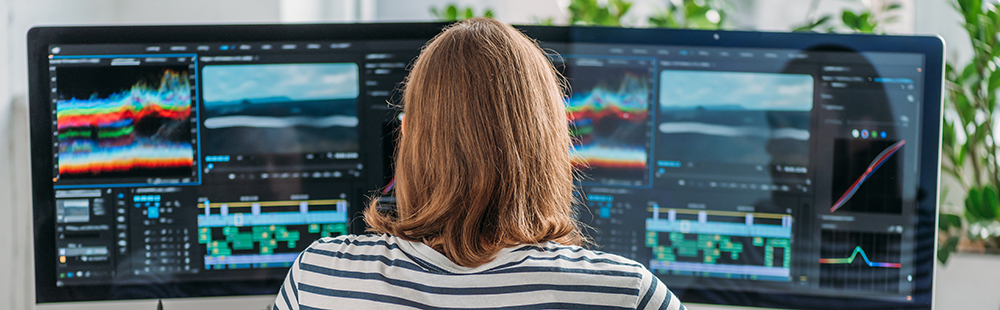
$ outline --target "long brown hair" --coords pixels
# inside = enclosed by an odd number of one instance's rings
[[[377,198],[365,210],[365,220],[372,232],[393,234],[405,239],[426,243],[459,265],[473,267],[489,262],[499,250],[510,246],[551,241],[569,245],[579,245],[585,241],[574,215],[574,170],[568,152],[572,146],[562,88],[566,84],[536,43],[509,25],[488,18],[474,18],[451,25],[428,43],[416,61],[405,83],[403,97],[405,125],[399,139],[395,168],[396,212],[379,211]]]

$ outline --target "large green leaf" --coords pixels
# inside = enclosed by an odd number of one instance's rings
[[[944,154],[952,155],[956,153],[955,148],[956,139],[955,135],[954,122],[945,120],[942,125],[942,149],[945,150]]]
[[[960,77],[961,77],[962,81],[969,81],[977,77],[978,75],[978,67],[974,63],[970,63],[963,69]]]
[[[990,73],[988,80],[988,87],[987,89],[991,91],[996,91],[999,87],[1000,89],[1000,73],[999,73],[995,71]]]
[[[982,218],[978,205],[981,204],[982,198],[982,194],[980,188],[970,188],[967,194],[964,202],[965,210],[964,215],[967,221],[973,222],[978,220]]]
[[[983,205],[981,205],[982,210],[986,220],[992,221],[1000,219],[1000,197],[998,194],[997,189],[993,186],[985,186],[983,194]]]
[[[974,121],[975,115],[975,108],[970,101],[968,97],[965,93],[960,91],[953,92],[955,109],[961,121],[961,130],[965,131],[968,125]]]
[[[1000,199],[996,190],[993,186],[988,186],[980,188],[973,188],[969,190],[965,203],[965,218],[970,222],[994,221],[1000,218]]]
[[[823,15],[814,21],[810,22],[794,27],[792,31],[799,32],[815,31],[819,27],[828,23],[832,19],[832,15]]]
[[[857,25],[857,21],[858,17],[854,12],[850,11],[843,11],[842,14],[841,18],[843,23],[847,26],[852,28]]]
[[[963,16],[965,20],[966,24],[972,24],[974,25],[979,23],[979,15],[982,14],[982,0],[957,0],[958,2],[960,12]]]
[[[968,156],[967,156],[969,148],[967,147],[968,143],[966,143],[960,148],[959,153],[956,157],[956,165],[961,172],[962,167],[964,167],[965,161]]]
[[[947,239],[939,248],[937,253],[938,255],[938,260],[943,264],[947,263],[951,253],[955,252],[957,250],[957,246],[959,239],[957,236],[952,236]]]
[[[614,15],[619,19],[623,16],[629,11],[632,6],[632,2],[621,0],[613,0],[609,3],[612,4],[615,9]]]
[[[947,231],[951,228],[962,228],[961,218],[957,215],[944,213],[940,213],[939,220],[939,230]]]

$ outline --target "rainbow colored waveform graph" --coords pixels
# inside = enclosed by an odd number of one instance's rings
[[[571,152],[571,159],[574,165],[581,167],[595,166],[619,168],[642,169],[646,168],[647,157],[647,153],[645,149],[641,148],[610,147],[595,145],[576,146]]]
[[[900,140],[884,150],[873,160],[865,171],[845,192],[834,204],[831,208],[831,213],[834,212],[840,208],[853,196],[860,186],[894,154],[905,144],[906,140]]]
[[[628,145],[615,137],[600,136],[595,130],[597,124],[608,122],[621,122],[617,125],[628,124],[639,125],[647,120],[649,109],[650,86],[647,80],[633,73],[625,73],[616,90],[602,83],[586,92],[574,94],[566,102],[571,131],[575,139],[574,164],[578,166],[617,168],[645,168],[647,160],[645,147]]]
[[[137,168],[144,169],[175,168],[190,167],[195,159],[191,143],[187,141],[173,141],[159,135],[171,124],[183,124],[191,115],[191,85],[186,72],[179,72],[167,69],[163,73],[158,85],[153,86],[143,82],[137,82],[129,89],[114,93],[105,98],[92,97],[87,99],[71,99],[58,101],[56,110],[59,147],[59,174],[98,174],[110,172],[126,172]],[[160,119],[160,130],[148,136],[139,135],[136,131],[137,125],[144,120],[153,118]]]
[[[869,267],[890,268],[901,268],[901,264],[897,263],[873,262],[869,260],[867,256],[863,250],[860,246],[856,246],[850,257],[844,258],[822,258],[818,260],[822,264],[850,264],[854,261],[858,254],[860,254],[862,258]]]

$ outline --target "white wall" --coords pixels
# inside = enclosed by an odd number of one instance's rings
[[[952,6],[949,1],[933,0],[917,0],[916,13],[918,20],[915,24],[914,33],[931,35],[935,34],[940,35],[945,38],[947,50],[947,60],[963,64],[968,61],[971,57],[972,50],[968,35],[960,25],[962,17]]]

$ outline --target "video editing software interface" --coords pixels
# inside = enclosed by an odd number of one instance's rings
[[[542,45],[560,53],[551,59],[572,85],[566,106],[576,144],[571,152],[583,173],[580,216],[600,249],[642,262],[672,287],[859,297],[905,302],[912,299],[916,197],[924,58],[918,54],[561,43]],[[56,225],[57,287],[282,278],[297,254],[317,238],[348,233],[352,213],[364,205],[368,196],[386,185],[394,112],[387,107],[423,41],[359,42],[281,42],[119,45],[62,45],[49,47]]]
[[[581,211],[581,220],[593,227],[591,234],[601,249],[640,261],[672,288],[695,288],[870,298],[905,302],[913,299],[916,198],[924,58],[921,54],[828,52],[792,50],[576,44],[555,60],[573,86],[567,106],[575,139],[574,158],[584,173],[582,197],[589,209]]]
[[[57,286],[144,284],[170,282],[281,279],[301,251],[318,238],[347,234],[352,216],[370,194],[386,184],[381,141],[394,116],[387,103],[424,41],[376,42],[281,42],[139,45],[62,45],[49,47],[54,166],[52,170],[56,207]]]

